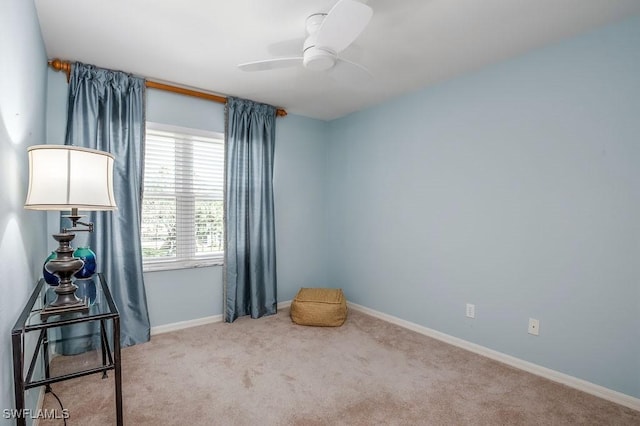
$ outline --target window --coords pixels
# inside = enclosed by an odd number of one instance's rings
[[[206,131],[147,123],[145,147],[144,184],[141,233],[144,270],[174,269],[222,264],[223,260],[224,235],[223,212],[224,143],[222,134]]]

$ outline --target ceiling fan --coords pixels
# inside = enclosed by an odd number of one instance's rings
[[[262,71],[274,69],[293,67],[301,65],[308,69],[318,71],[327,71],[333,68],[352,68],[356,71],[371,75],[364,66],[337,56],[356,40],[368,24],[373,14],[372,10],[369,6],[354,0],[339,0],[328,13],[316,13],[309,16],[306,20],[307,37],[304,42],[302,56],[276,58],[244,63],[237,65],[242,71]]]

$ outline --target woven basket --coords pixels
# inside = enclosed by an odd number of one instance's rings
[[[290,312],[291,318],[296,324],[312,326],[340,326],[345,322],[347,315],[347,311],[346,300],[341,289],[317,288],[301,288],[292,302]]]

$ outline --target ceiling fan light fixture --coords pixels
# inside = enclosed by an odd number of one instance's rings
[[[327,70],[331,68],[335,65],[336,61],[336,54],[330,51],[314,46],[308,48],[304,51],[303,62],[304,66],[309,69],[316,71],[322,71]]]
[[[338,57],[338,54],[352,44],[365,28],[372,16],[373,12],[371,8],[357,0],[338,0],[328,13],[316,13],[307,17],[306,22],[307,37],[304,42],[302,56],[277,58],[238,64],[239,68],[246,71],[260,71],[297,66],[301,63],[304,67],[313,71],[328,71],[338,64],[342,68],[346,66],[369,72],[362,66]]]

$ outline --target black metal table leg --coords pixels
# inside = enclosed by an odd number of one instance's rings
[[[102,361],[102,365],[105,366],[107,365],[106,360],[106,353],[107,349],[106,344],[106,328],[105,320],[103,319],[101,320],[100,321],[100,335],[101,347]],[[106,379],[108,376],[106,369],[103,373],[102,379]]]
[[[14,387],[15,399],[17,414],[16,422],[17,426],[26,426],[26,420],[24,417],[25,410],[24,387],[24,355],[22,346],[21,335],[12,334],[13,367],[14,373]]]
[[[50,365],[48,345],[48,334],[47,330],[42,330],[45,334],[43,340],[43,357],[44,361],[45,379],[50,379]],[[45,392],[50,394],[51,390],[51,385],[47,384],[45,387]]]
[[[120,336],[120,325],[119,316],[113,319],[114,326],[113,335],[115,374],[116,412],[117,410],[117,426],[123,426],[123,415],[122,394],[121,371],[121,359]]]

